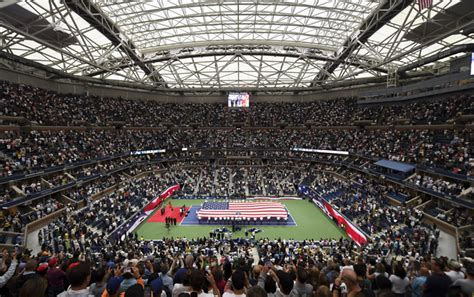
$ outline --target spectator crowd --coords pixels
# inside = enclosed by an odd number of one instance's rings
[[[31,130],[13,129],[2,132],[0,143],[1,177],[114,156],[114,159],[40,177],[4,183],[0,186],[1,201],[5,203],[65,185],[78,179],[99,176],[92,181],[65,191],[60,200],[45,197],[32,204],[19,206],[16,212],[4,211],[0,219],[3,232],[22,233],[26,224],[59,211],[63,211],[37,234],[41,248],[39,253],[18,249],[13,252],[3,251],[0,263],[0,296],[149,296],[172,297],[248,296],[305,297],[401,297],[474,296],[474,261],[467,259],[461,262],[436,255],[440,233],[436,226],[422,223],[423,213],[404,204],[396,206],[385,197],[396,190],[347,168],[340,169],[338,177],[327,172],[333,165],[313,165],[288,159],[309,156],[289,151],[294,147],[350,151],[353,164],[364,167],[371,158],[382,158],[440,168],[455,173],[472,175],[472,132],[468,129],[414,129],[334,127],[352,125],[361,119],[384,125],[407,119],[414,124],[442,124],[473,108],[473,97],[459,96],[437,101],[383,106],[359,106],[353,98],[305,103],[257,103],[248,110],[230,109],[218,104],[176,104],[74,95],[62,95],[34,87],[1,82],[0,115],[23,117],[37,126]],[[164,189],[176,183],[182,186],[177,196],[199,197],[296,196],[298,184],[307,184],[372,238],[366,246],[358,247],[348,239],[268,239],[261,234],[243,238],[216,236],[205,238],[166,238],[154,241],[141,239],[133,232],[114,238],[113,233]],[[204,156],[226,156],[228,149],[235,156],[264,156],[258,161],[244,158],[222,162],[205,160],[185,161],[166,161],[164,171],[149,173],[158,168],[148,164],[153,157],[129,156],[130,152],[148,149],[167,149],[171,157],[178,151],[197,150]],[[439,193],[457,196],[470,187],[463,184],[419,173],[409,179],[409,183]],[[429,204],[425,208],[437,217],[459,227],[472,224],[472,218],[466,210]],[[94,128],[42,129],[38,126],[77,126],[85,124],[99,126]],[[325,156],[324,161],[351,162],[345,157]],[[107,128],[119,122],[129,127]],[[21,234],[14,240],[21,244]],[[308,125],[304,130],[295,126]],[[236,124],[249,128],[234,128]],[[135,166],[140,161],[148,165]],[[114,171],[128,165],[124,171]]]

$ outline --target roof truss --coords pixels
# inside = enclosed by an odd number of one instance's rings
[[[77,75],[96,80],[118,81],[165,90],[206,90],[241,89],[284,90],[335,86],[343,80],[373,78],[378,81],[389,71],[410,63],[420,58],[456,45],[474,42],[472,36],[458,34],[467,25],[454,22],[443,25],[446,32],[433,36],[426,35],[422,44],[406,40],[405,34],[457,2],[470,0],[435,0],[432,9],[420,11],[414,0],[301,0],[295,1],[267,0],[257,1],[235,0],[225,1],[217,0],[195,1],[190,0],[121,2],[104,0],[38,0],[17,3],[46,20],[55,28],[77,37],[77,43],[61,48],[43,40],[28,30],[28,24],[18,28],[0,22],[1,51],[35,61],[70,75]],[[471,17],[473,12],[466,12],[466,17]]]

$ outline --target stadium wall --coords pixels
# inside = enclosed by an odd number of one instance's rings
[[[127,99],[153,100],[168,103],[227,103],[227,95],[169,95],[154,93],[150,91],[136,89],[136,90],[125,88],[101,86],[88,84],[84,82],[63,82],[47,79],[36,75],[8,69],[0,69],[0,80],[29,85],[54,91],[63,94],[73,94],[82,95],[87,94],[102,97],[121,97]],[[345,97],[358,97],[361,93],[365,93],[374,89],[380,89],[380,85],[363,88],[352,88],[330,91],[323,91],[310,94],[295,95],[257,94],[251,96],[251,103],[260,102],[305,102],[334,99]]]

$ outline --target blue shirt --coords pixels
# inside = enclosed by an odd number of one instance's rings
[[[425,276],[418,276],[420,277],[416,277],[412,282],[412,297],[421,297],[423,293],[423,285],[425,284],[427,277]]]

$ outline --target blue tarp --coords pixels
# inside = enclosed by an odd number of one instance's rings
[[[408,164],[394,161],[382,159],[373,164],[375,164],[375,165],[400,172],[406,173],[411,171],[415,169],[415,166]]]

